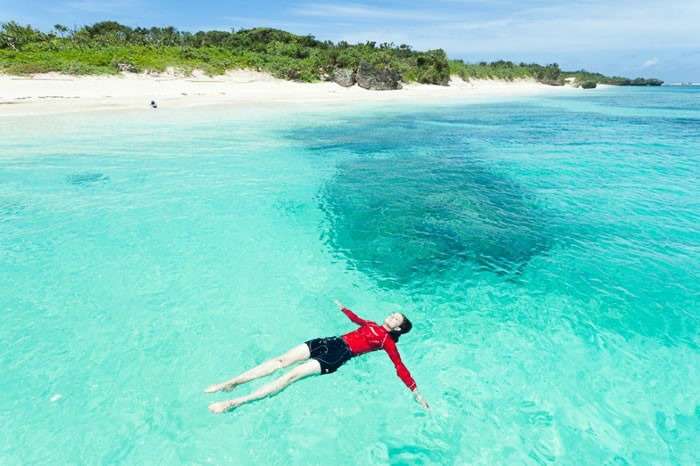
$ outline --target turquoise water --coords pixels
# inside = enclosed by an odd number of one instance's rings
[[[594,464],[598,465],[697,464],[700,430],[700,93],[697,89],[608,89],[578,95],[486,103],[383,108],[265,109],[253,112],[204,109],[0,119],[0,342],[0,460],[1,464],[231,464],[235,465],[382,464]],[[433,409],[427,414],[415,404],[385,355],[378,353],[352,360],[334,375],[304,380],[279,395],[223,416],[211,416],[206,405],[227,395],[203,395],[202,390],[311,337],[340,334],[353,327],[331,304],[337,298],[371,320],[401,308],[414,322],[414,331],[401,339],[399,350]],[[229,394],[247,393],[257,382]]]

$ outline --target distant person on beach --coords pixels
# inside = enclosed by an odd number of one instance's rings
[[[333,373],[346,362],[353,357],[376,350],[384,349],[396,368],[397,375],[412,392],[416,401],[423,407],[429,409],[428,404],[418,391],[410,373],[401,360],[396,344],[402,334],[408,333],[412,327],[411,322],[402,313],[394,313],[386,317],[382,325],[361,318],[337,301],[337,305],[346,316],[360,328],[339,337],[317,338],[297,346],[280,356],[267,361],[252,369],[226,382],[208,387],[205,391],[211,393],[222,391],[229,391],[242,384],[268,375],[279,369],[289,366],[297,362],[304,362],[279,378],[246,396],[211,404],[208,409],[215,414],[226,412],[250,402],[274,395],[293,383],[308,376]]]

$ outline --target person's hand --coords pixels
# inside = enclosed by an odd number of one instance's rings
[[[334,300],[334,302],[338,307],[341,311],[342,310],[346,307],[338,300]]]
[[[415,390],[414,393],[414,397],[417,403],[421,405],[421,407],[425,409],[425,410],[429,410],[430,408],[429,404],[417,390]]]

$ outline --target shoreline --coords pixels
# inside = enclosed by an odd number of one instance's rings
[[[385,91],[366,90],[356,86],[345,88],[333,82],[306,83],[281,80],[261,72],[237,70],[218,76],[209,77],[200,72],[185,76],[170,72],[155,74],[137,74],[125,73],[114,76],[78,76],[50,73],[28,76],[0,75],[0,116],[27,116],[90,111],[112,111],[142,109],[150,110],[149,103],[154,99],[160,108],[183,108],[216,105],[321,104],[388,103],[474,101],[485,99],[505,99],[547,94],[566,94],[585,91],[569,86],[557,87],[545,85],[532,80],[503,81],[499,80],[477,80],[465,81],[453,76],[449,86],[422,84],[405,84],[401,90]]]

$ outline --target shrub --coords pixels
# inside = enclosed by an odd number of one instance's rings
[[[639,78],[634,80],[584,72],[563,73],[557,64],[542,66],[501,60],[489,63],[468,64],[461,60],[449,61],[443,50],[416,51],[404,44],[364,42],[360,44],[322,42],[309,35],[303,36],[272,28],[257,28],[234,31],[213,31],[183,32],[171,27],[132,28],[113,21],[103,21],[70,31],[64,26],[56,25],[51,33],[47,34],[31,27],[9,22],[0,24],[0,68],[6,72],[23,74],[50,71],[78,73],[117,73],[120,63],[144,71],[163,71],[169,66],[188,72],[198,67],[211,74],[218,74],[230,69],[247,68],[265,71],[284,79],[315,81],[329,75],[338,67],[356,69],[362,60],[378,68],[397,70],[405,81],[438,84],[447,84],[452,73],[466,79],[505,79],[532,78],[551,85],[562,85],[566,77],[575,77],[577,82],[592,81],[598,83],[632,85],[658,85],[660,81]]]

